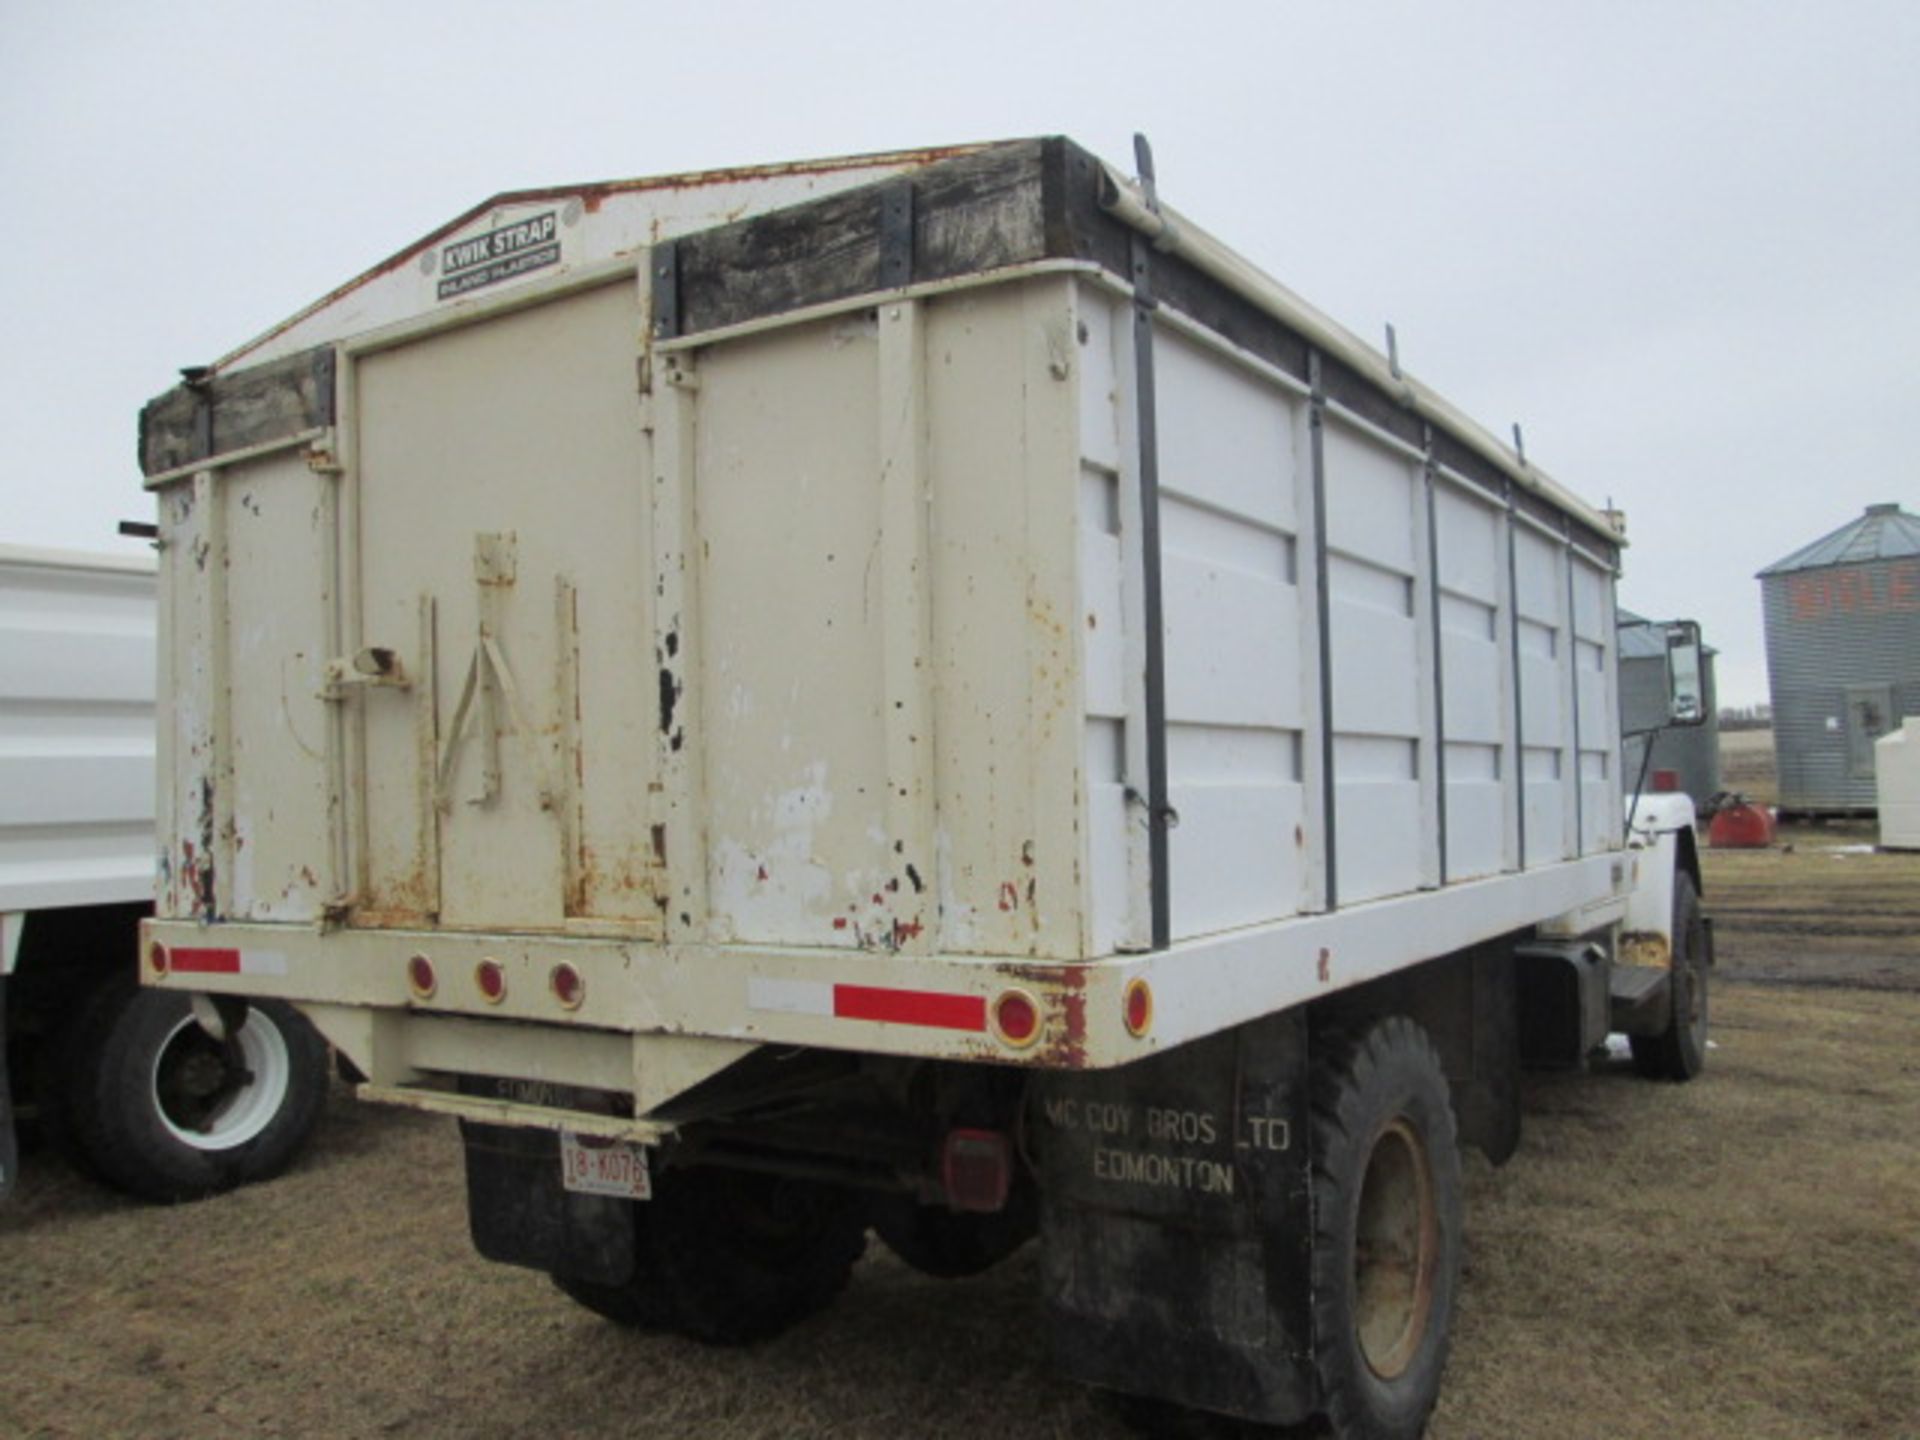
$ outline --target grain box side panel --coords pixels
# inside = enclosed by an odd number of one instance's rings
[[[219,472],[228,494],[222,512],[227,532],[225,623],[231,675],[233,825],[231,914],[242,920],[317,922],[326,896],[328,730],[324,606],[331,603],[330,585],[323,572],[328,556],[326,489],[334,479],[313,473],[299,452],[284,452]]]
[[[1083,843],[1090,954],[1145,949],[1151,936],[1150,874],[1144,826],[1134,825],[1135,809],[1129,797],[1130,741],[1138,743],[1143,685],[1137,652],[1141,603],[1138,547],[1125,518],[1138,509],[1125,503],[1138,484],[1138,453],[1132,423],[1130,317],[1122,301],[1096,286],[1076,287],[1079,349],[1080,461],[1079,570],[1085,632],[1083,648],[1085,817]]]
[[[641,323],[635,287],[629,278],[365,355],[354,366],[361,644],[390,648],[402,661],[407,688],[368,686],[356,703],[365,738],[357,793],[365,888],[359,923],[554,930],[576,920],[629,923],[654,915],[655,849],[648,820],[659,750],[646,447],[635,374]]]
[[[697,497],[704,712],[700,722],[706,779],[710,929],[716,941],[850,947],[890,944],[898,882],[886,823],[887,785],[882,687],[879,448],[877,319],[869,311],[708,346],[699,356]]]
[[[929,309],[927,332],[932,644],[936,700],[937,881],[941,904],[941,948],[960,953],[1076,958],[1091,944],[1082,897],[1082,611],[1077,546],[1081,478],[1075,326],[1069,281],[1061,277],[955,294]]]
[[[1305,904],[1304,733],[1300,524],[1296,505],[1306,401],[1256,372],[1169,329],[1154,339],[1159,456],[1169,800],[1180,820],[1169,836],[1172,930],[1177,939],[1295,915]]]
[[[213,551],[205,484],[183,479],[159,492],[162,667],[159,692],[165,695],[157,746],[157,913],[170,918],[211,917],[215,829],[212,801],[216,778],[213,738],[217,704],[211,658],[212,616],[205,594]]]
[[[1572,758],[1570,705],[1567,678],[1569,635],[1565,552],[1557,542],[1524,522],[1514,529],[1521,752],[1520,776],[1524,798],[1525,864],[1530,867],[1571,857],[1573,847],[1571,832],[1573,813],[1569,788]]]
[[[1339,899],[1344,904],[1417,890],[1426,879],[1421,776],[1424,738],[1432,723],[1424,697],[1419,593],[1424,566],[1421,521],[1425,506],[1420,458],[1332,412],[1325,431],[1328,590],[1330,598]]]
[[[1612,849],[1620,835],[1622,783],[1619,767],[1621,708],[1618,698],[1618,632],[1615,620],[1613,573],[1577,551],[1570,551],[1573,603],[1572,637],[1580,795],[1578,813],[1580,855]]]
[[[1507,739],[1513,707],[1510,691],[1504,512],[1491,498],[1442,471],[1436,480],[1435,523],[1437,531],[1439,632],[1442,675],[1447,870],[1450,881],[1483,878],[1511,868],[1515,826],[1509,788],[1512,766]]]

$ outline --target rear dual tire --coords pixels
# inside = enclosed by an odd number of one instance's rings
[[[872,1214],[873,1231],[899,1259],[921,1274],[940,1279],[959,1279],[980,1275],[1013,1255],[1038,1233],[1038,1194],[1032,1183],[1024,1174],[1016,1180],[1004,1209],[991,1213],[958,1212],[937,1204],[921,1204],[906,1196],[890,1196],[875,1204]]]
[[[654,1199],[629,1205],[635,1230],[634,1273],[624,1284],[610,1285],[552,1276],[561,1292],[608,1320],[635,1328],[669,1331],[712,1345],[738,1345],[772,1337],[826,1307],[841,1292],[865,1246],[866,1213],[857,1196],[827,1184],[727,1169],[700,1167],[662,1172],[654,1177]]]

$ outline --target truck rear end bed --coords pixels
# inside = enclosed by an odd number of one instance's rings
[[[1042,1224],[1072,1370],[1118,1389],[1159,1333],[1200,1334],[1164,1398],[1267,1420],[1345,1411],[1359,1372],[1314,1340],[1333,1320],[1304,1300],[1312,1266],[1371,1243],[1360,1220],[1313,1248],[1309,1156],[1350,1152],[1357,1195],[1382,1137],[1340,1130],[1377,1113],[1414,1170],[1423,1306],[1389,1389],[1417,1424],[1437,1382],[1458,1237],[1452,1109],[1468,1142],[1511,1149],[1516,995],[1573,995],[1568,1047],[1607,1009],[1615,941],[1647,867],[1674,867],[1675,839],[1623,834],[1613,592],[1618,528],[1155,197],[1067,140],[1052,138],[498,197],[148,406],[140,450],[161,510],[164,626],[160,910],[146,941],[151,984],[291,999],[367,1074],[369,1095],[462,1116],[480,1249],[551,1271],[571,1295],[613,1317],[735,1339],[743,1330],[658,1277],[684,1245],[785,1322],[823,1301],[843,1276],[851,1194],[889,1194],[874,1222],[900,1252],[943,1274],[988,1262]],[[1266,1278],[1146,1321],[1145,1275],[1247,1263]],[[742,1249],[743,1236],[791,1203],[809,1218],[792,1267]]]

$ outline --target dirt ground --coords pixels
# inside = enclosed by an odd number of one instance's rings
[[[1829,984],[1875,989],[1920,989],[1920,852],[1879,852],[1877,822],[1870,819],[1784,826],[1771,849],[1710,851],[1705,859],[1708,909],[1714,915],[1721,970],[1726,976],[1780,983]],[[1771,731],[1755,730],[1721,735],[1723,785],[1764,806],[1776,793]]]
[[[197,1205],[152,1210],[108,1195],[43,1153],[30,1157],[15,1205],[0,1217],[0,1436],[265,1436],[841,1437],[1107,1437],[1131,1433],[1094,1397],[1049,1375],[1032,1249],[977,1281],[923,1280],[874,1247],[838,1307],[775,1342],[734,1352],[620,1331],[566,1302],[541,1276],[482,1263],[467,1247],[458,1142],[448,1122],[356,1104],[339,1094],[309,1155],[284,1179]],[[1707,897],[1719,925],[1721,975],[1713,993],[1715,1046],[1705,1076],[1687,1087],[1637,1081],[1625,1067],[1531,1079],[1522,1151],[1499,1171],[1468,1156],[1468,1257],[1450,1372],[1432,1438],[1920,1437],[1920,860],[1850,849],[1867,841],[1829,834],[1791,837],[1792,851],[1707,854]]]

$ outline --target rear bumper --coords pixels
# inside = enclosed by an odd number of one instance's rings
[[[275,997],[298,1003],[378,1083],[421,1071],[529,1076],[607,1088],[676,1047],[720,1042],[733,1047],[773,1044],[1050,1069],[1111,1068],[1491,938],[1543,924],[1575,933],[1616,917],[1629,869],[1619,854],[1601,854],[1549,867],[1262,925],[1177,944],[1164,952],[1071,962],[866,951],[659,943],[560,935],[510,935],[154,920],[143,926],[143,979],[165,987]],[[998,1025],[1000,1002],[1017,992],[1039,1015],[1038,1032],[1023,1045]],[[1137,1035],[1126,1026],[1126,993],[1137,980],[1150,987],[1149,1023]],[[584,981],[571,1009],[556,992],[552,972],[564,963]],[[409,962],[418,955],[431,964],[435,983],[427,994],[409,984]],[[497,964],[504,985],[490,1001],[477,980],[484,963]]]

